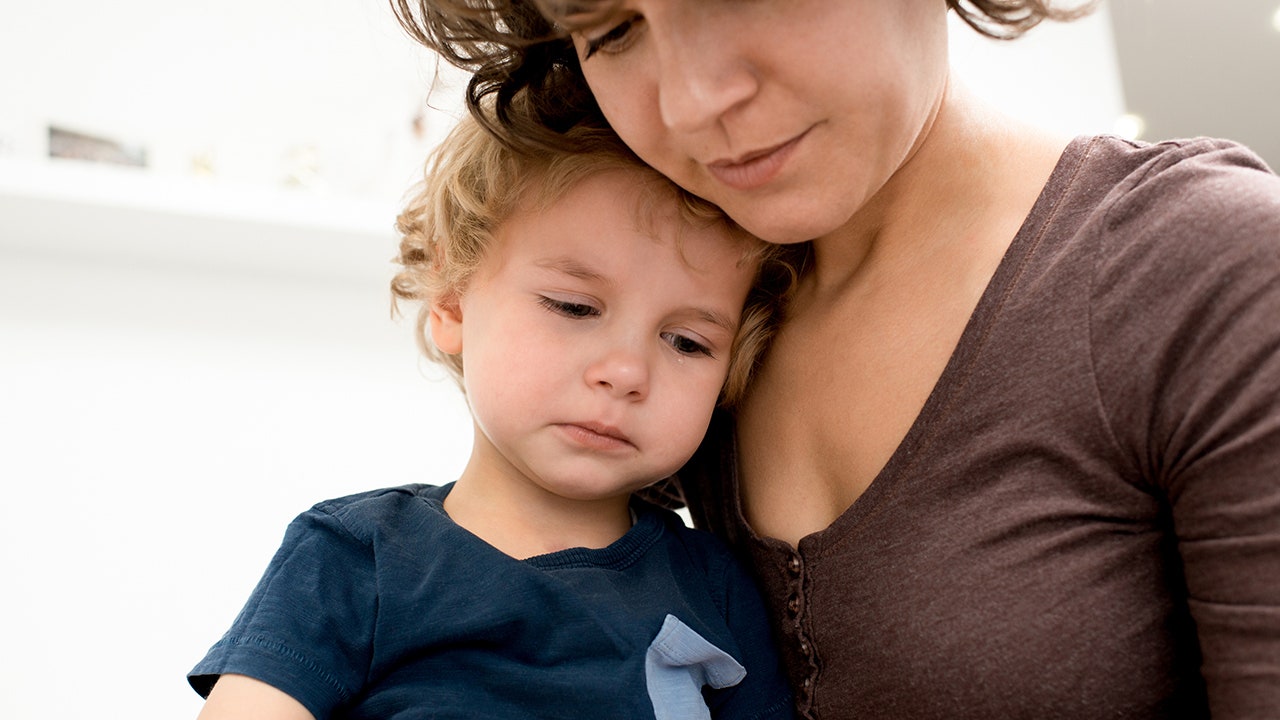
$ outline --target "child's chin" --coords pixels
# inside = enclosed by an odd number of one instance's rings
[[[648,486],[653,483],[602,483],[598,481],[580,480],[582,481],[567,480],[549,489],[555,494],[567,500],[583,502],[605,502],[613,500],[621,502],[626,502],[634,492]]]

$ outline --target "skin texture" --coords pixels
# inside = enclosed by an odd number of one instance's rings
[[[919,146],[940,105],[947,76],[945,5],[937,2],[855,2],[756,0],[749,2],[666,0],[627,2],[618,16],[576,38],[581,58],[589,43],[612,31],[614,35],[583,63],[583,72],[610,124],[639,156],[685,188],[720,205],[749,230],[772,242],[798,242],[828,233],[862,207]],[[756,158],[760,153],[778,149],[774,157]]]
[[[742,261],[743,246],[719,228],[692,228],[680,222],[674,208],[657,207],[647,221],[637,222],[638,184],[632,172],[610,171],[584,181],[547,209],[524,208],[502,225],[482,265],[457,303],[435,303],[430,319],[433,342],[446,353],[463,353],[465,387],[477,428],[471,459],[444,506],[454,520],[511,556],[524,557],[575,546],[604,547],[622,535],[630,525],[629,494],[674,472],[693,454],[705,431],[727,372],[731,346],[754,268]]]
[[[287,694],[266,683],[244,675],[229,674],[221,677],[210,693],[199,715],[197,720],[313,720],[314,716],[299,702]]]
[[[946,5],[936,0],[750,0],[626,0],[614,15],[574,36],[585,76],[610,124],[639,156],[686,188],[718,204],[747,229],[774,243],[813,239],[814,265],[802,280],[787,317],[738,416],[741,482],[747,517],[757,531],[792,543],[827,526],[862,494],[906,435],[949,358],[978,299],[1068,141],[1017,124],[976,102],[951,75],[947,60]]]

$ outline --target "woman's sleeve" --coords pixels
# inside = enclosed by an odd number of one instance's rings
[[[1280,180],[1242,148],[1207,141],[1187,146],[1178,162],[1151,172],[1111,214],[1112,243],[1103,254],[1095,292],[1109,298],[1092,319],[1101,393],[1107,402],[1113,432],[1121,446],[1129,448],[1137,478],[1167,499],[1202,658],[1201,670],[1214,719],[1273,717],[1280,705]]]
[[[246,675],[270,684],[301,702],[316,718],[325,718],[359,691],[369,669],[376,604],[376,586],[370,545],[355,537],[336,517],[315,507],[293,520],[277,553],[229,631],[187,676],[193,688],[206,697],[219,676],[228,672]]]

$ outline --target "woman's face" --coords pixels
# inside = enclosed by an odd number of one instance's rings
[[[797,242],[829,234],[845,224],[908,158],[923,136],[941,100],[947,77],[946,6],[944,0],[625,0],[610,17],[573,35],[586,79],[611,126],[642,159],[693,193],[717,203],[746,229],[772,242]]]

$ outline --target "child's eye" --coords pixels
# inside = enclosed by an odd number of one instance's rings
[[[678,352],[685,355],[703,355],[709,357],[715,357],[709,348],[696,340],[676,333],[667,332],[662,334],[663,339],[665,340]]]
[[[602,34],[594,38],[586,38],[586,48],[583,59],[588,59],[599,51],[609,54],[619,53],[627,49],[636,37],[640,25],[643,20],[643,16],[634,16],[620,22]]]
[[[584,318],[600,315],[599,310],[591,305],[583,303],[559,300],[541,295],[538,302],[545,308],[554,313],[572,318]]]

